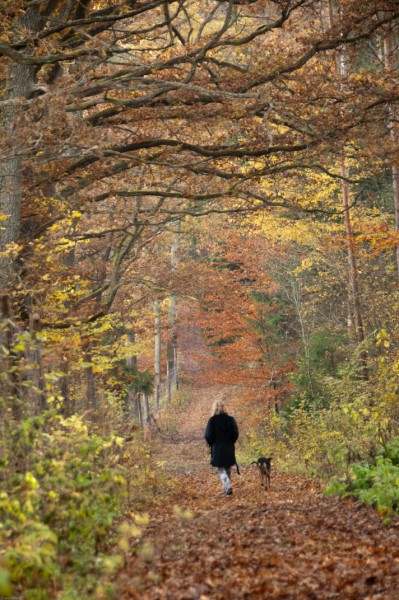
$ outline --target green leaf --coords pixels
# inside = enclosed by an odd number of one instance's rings
[[[11,587],[10,579],[10,575],[8,571],[3,568],[0,568],[0,593],[4,596],[10,596],[12,592]]]

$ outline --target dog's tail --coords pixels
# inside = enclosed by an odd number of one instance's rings
[[[236,468],[237,474],[240,475],[240,470],[238,465],[236,462],[236,466],[235,464]]]
[[[254,464],[258,465],[258,461],[253,461],[250,463],[251,465]]]

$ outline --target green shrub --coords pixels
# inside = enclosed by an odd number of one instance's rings
[[[325,375],[319,381],[323,386],[323,396],[311,399],[305,395],[294,395],[277,415],[272,409],[268,417],[252,436],[254,447],[267,447],[273,456],[278,457],[279,467],[289,471],[298,472],[328,480],[335,476],[341,477],[346,475],[351,464],[362,462],[372,464],[378,455],[389,458],[393,465],[399,465],[399,442],[395,439],[399,434],[399,405],[398,401],[399,371],[399,362],[391,363],[383,357],[378,357],[375,361],[368,381],[356,378],[356,372],[348,365],[347,370],[341,369],[341,379]]]
[[[329,494],[350,495],[354,495],[367,504],[376,508],[379,513],[383,515],[389,514],[394,511],[399,512],[399,464],[390,458],[391,453],[397,462],[397,451],[399,447],[399,438],[395,438],[382,450],[373,464],[357,463],[351,465],[347,478],[343,481],[335,477],[325,491]]]
[[[114,435],[103,437],[91,431],[86,423],[76,416],[66,418],[49,413],[11,425],[4,434],[1,444],[2,461],[0,467],[0,558],[16,593],[24,592],[24,598],[43,599],[54,597],[82,599],[93,593],[104,573],[112,563],[116,569],[120,562],[120,557],[106,556],[117,539],[113,524],[119,519],[133,500],[143,506],[146,490],[151,490],[154,482],[149,455],[141,440],[133,440],[129,443],[122,438]]]
[[[388,442],[385,446],[380,452],[383,457],[391,461],[393,465],[399,465],[399,437],[397,437]]]

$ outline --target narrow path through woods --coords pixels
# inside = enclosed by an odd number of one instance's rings
[[[144,541],[155,549],[154,556],[133,557],[118,580],[120,600],[134,599],[149,600],[208,600],[285,598],[344,599],[373,598],[398,600],[399,594],[399,523],[384,528],[379,517],[373,510],[355,501],[324,496],[318,484],[300,477],[273,472],[271,492],[261,492],[255,467],[242,465],[240,477],[234,476],[234,494],[230,497],[222,496],[216,474],[209,466],[203,438],[203,432],[211,403],[218,390],[197,388],[180,417],[177,432],[164,440],[157,450],[158,457],[166,462],[165,467],[177,479],[173,495],[153,510]],[[178,518],[175,506],[192,511],[192,519]]]
[[[155,457],[164,463],[164,469],[176,480],[172,494],[154,507],[144,541],[151,550],[131,559],[120,580],[120,600],[195,600],[284,599],[351,599],[368,598],[388,600],[399,599],[399,518],[389,527],[383,527],[381,517],[373,510],[354,500],[325,496],[319,482],[273,471],[271,492],[265,492],[260,488],[257,470],[254,466],[240,464],[241,476],[233,475],[233,496],[224,497],[215,471],[209,464],[209,456],[203,435],[214,399],[228,395],[227,409],[237,417],[241,435],[245,428],[239,417],[239,399],[233,398],[231,389],[204,384],[203,361],[208,352],[195,326],[183,331],[185,363],[184,368],[188,380],[185,390],[189,400],[178,416],[177,424],[172,433],[164,434],[154,447]],[[191,513],[193,518],[185,518],[185,511]]]

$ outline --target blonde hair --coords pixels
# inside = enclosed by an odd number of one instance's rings
[[[224,401],[219,399],[214,402],[212,409],[212,416],[217,415],[225,412],[224,409]]]

